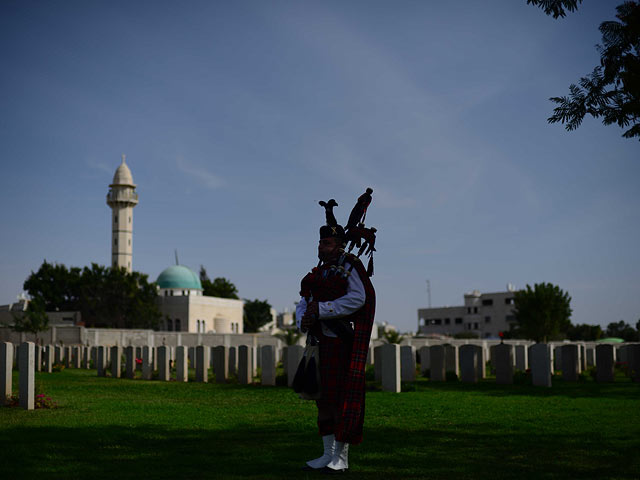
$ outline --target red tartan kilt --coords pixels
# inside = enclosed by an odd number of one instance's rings
[[[322,396],[318,402],[327,405],[331,405],[337,408],[342,405],[344,398],[347,375],[349,369],[351,356],[350,345],[346,345],[340,338],[327,337],[322,335],[319,342],[320,372]]]

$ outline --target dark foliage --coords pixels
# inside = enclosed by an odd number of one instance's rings
[[[620,320],[619,322],[613,322],[608,324],[606,331],[606,337],[614,337],[621,338],[628,342],[633,342],[640,341],[640,332],[624,321]]]
[[[531,4],[542,8],[545,14],[554,16],[554,18],[565,17],[567,11],[570,12],[576,11],[579,3],[582,3],[582,0],[527,0],[527,4]]]
[[[602,119],[603,124],[608,125],[615,124],[627,130],[622,135],[626,138],[640,137],[640,4],[634,1],[628,1],[616,7],[618,21],[608,21],[601,23],[599,29],[602,35],[602,45],[596,46],[601,56],[600,65],[594,68],[593,72],[581,78],[578,85],[574,84],[569,86],[569,96],[553,97],[550,100],[557,104],[552,116],[547,119],[549,123],[562,123],[568,131],[577,130],[586,115]]]
[[[115,269],[93,264],[82,269],[75,267],[69,269],[61,264],[50,264],[45,261],[37,272],[32,272],[25,282],[24,287],[35,302],[41,302],[46,311],[80,311],[85,326],[96,327],[133,328],[155,328],[160,318],[160,313],[156,304],[157,290],[155,284],[148,282],[147,276],[138,272],[129,273],[124,269]]]
[[[48,318],[46,313],[45,304],[43,300],[39,298],[34,298],[29,303],[25,312],[13,314],[14,321],[13,330],[19,332],[25,332],[32,333],[36,335],[40,332],[48,329]]]
[[[570,340],[575,341],[595,341],[603,337],[603,333],[602,329],[599,325],[578,324],[570,326],[566,333],[566,337]]]
[[[230,281],[223,277],[218,277],[211,281],[207,274],[206,270],[202,265],[199,274],[201,283],[203,288],[203,295],[222,298],[239,299],[238,295],[238,291],[235,285]]]
[[[257,332],[259,328],[266,324],[272,320],[271,307],[267,300],[261,301],[257,299],[252,301],[245,299],[244,310],[244,333],[250,333]]]
[[[517,331],[520,336],[539,342],[556,338],[571,327],[570,318],[572,311],[570,307],[571,297],[557,286],[548,283],[534,284],[533,290],[528,284],[525,290],[515,292],[515,308],[514,312],[517,322]]]

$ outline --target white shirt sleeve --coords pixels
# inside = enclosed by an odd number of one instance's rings
[[[305,298],[303,297],[302,296],[299,302],[296,307],[296,324],[298,329],[300,330],[301,326],[301,320],[305,313],[307,308],[307,303]]]
[[[338,318],[346,316],[355,312],[365,304],[366,296],[363,284],[355,268],[354,268],[348,278],[347,291],[346,295],[331,301],[323,302],[319,302],[319,318]],[[347,263],[344,264],[346,270],[351,266]],[[306,311],[306,302],[305,309]]]

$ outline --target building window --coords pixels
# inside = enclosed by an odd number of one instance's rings
[[[132,221],[132,217],[130,215],[129,217],[129,223],[133,222]]]
[[[505,304],[508,305],[512,305],[516,302],[514,302],[514,298],[505,298]]]
[[[130,247],[131,243],[131,239],[128,239],[128,244]]]
[[[434,319],[430,322],[432,322],[432,324],[436,325],[440,325],[442,324],[442,320],[440,319]]]
[[[477,330],[479,327],[478,323],[476,321],[473,325],[475,326],[473,328]]]
[[[180,319],[176,319],[175,322],[175,331],[181,331],[181,321]]]
[[[458,317],[459,318],[455,318],[455,324],[462,324],[463,320],[462,318]]]
[[[168,297],[168,292],[166,289],[164,293],[166,297],[167,295]]]
[[[493,304],[493,300],[491,299],[486,299],[482,301],[482,305],[485,306],[492,306]]]
[[[485,316],[484,321],[485,319],[485,323],[487,323],[487,324],[491,322],[491,317],[489,316]]]
[[[116,245],[117,247],[118,242],[117,241],[117,237],[114,237],[114,245]]]
[[[474,314],[477,314],[478,312],[478,308],[476,307],[474,307]]]
[[[450,323],[450,318],[445,318],[444,323],[446,324],[444,325],[449,325]]]
[[[173,321],[171,319],[167,319],[167,330],[169,331],[173,331]]]
[[[470,314],[471,314],[471,307],[468,307],[467,309],[467,313]]]
[[[118,216],[116,215],[114,215],[114,223],[117,223],[118,221]]]
[[[425,324],[425,320],[424,318],[420,318],[419,321],[419,326],[424,326]]]

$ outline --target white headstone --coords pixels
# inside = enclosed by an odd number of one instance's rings
[[[229,375],[236,375],[237,373],[237,348],[234,346],[230,346],[232,347],[228,347],[228,371]]]
[[[54,349],[52,345],[47,345],[44,350],[44,358],[43,367],[45,372],[48,373],[52,373],[52,367],[54,363]]]
[[[375,381],[380,382],[382,381],[382,345],[374,347],[374,377]]]
[[[596,382],[614,382],[614,367],[615,363],[614,356],[614,347],[610,344],[600,344],[596,346]]]
[[[107,361],[106,359],[107,347],[103,346],[97,346],[97,375],[102,377],[106,376],[106,365]]]
[[[169,364],[170,360],[170,356],[169,347],[165,345],[159,346],[156,350],[158,358],[158,379],[161,381],[170,381],[170,366]]]
[[[149,381],[152,377],[153,367],[152,362],[152,358],[154,353],[153,351],[153,347],[147,346],[143,346],[142,351],[142,378]]]
[[[515,345],[514,350],[515,348],[515,366],[516,370],[522,371],[526,371],[529,367],[528,366],[528,349],[526,345]]]
[[[429,369],[430,369],[430,350],[429,352],[430,347],[428,346],[424,346],[419,349],[420,361],[420,371],[422,375],[424,375],[425,371]]]
[[[480,350],[477,346],[469,344],[461,346],[459,350],[460,359],[461,381],[467,383],[475,383],[480,379],[479,350]]]
[[[271,345],[265,345],[260,348],[261,356],[261,367],[262,371],[261,380],[262,385],[276,386],[276,364],[275,347]]]
[[[252,361],[252,348],[246,345],[242,345],[238,347],[238,382],[242,385],[244,385],[252,383],[253,376]]]
[[[496,378],[496,383],[501,384],[513,384],[513,366],[514,364],[513,345],[507,344],[499,344],[494,349],[494,354]]]
[[[12,395],[12,372],[13,368],[14,348],[13,343],[9,342],[0,342],[0,404],[4,405],[8,403],[9,399]]]
[[[122,347],[118,346],[114,346],[110,348],[111,352],[111,374],[113,378],[121,378],[122,354]]]
[[[578,381],[579,367],[579,356],[578,345],[574,344],[568,344],[561,347],[561,367],[563,380],[571,382]]]
[[[446,381],[445,360],[445,347],[442,345],[435,345],[430,347],[430,381]]]
[[[32,342],[25,342],[20,345],[19,358],[19,405],[24,409],[33,410],[35,405],[35,344]]]
[[[384,344],[382,347],[382,390],[399,393],[401,390],[401,377],[400,354],[400,347],[396,344]]]
[[[187,347],[183,346],[178,346],[175,353],[176,355],[176,378],[178,382],[188,382],[188,354]]]
[[[125,374],[126,378],[133,379],[135,376],[136,363],[135,360],[135,349],[132,345],[124,348],[125,362]]]
[[[216,383],[226,383],[228,376],[228,350],[226,346],[219,346],[213,347],[212,351],[213,355],[213,372],[216,378]]]
[[[209,347],[200,345],[196,347],[196,375],[195,382],[208,382],[209,351],[210,351]]]
[[[401,375],[401,380],[407,382],[415,381],[416,364],[415,347],[409,345],[400,346]]]
[[[544,343],[538,343],[529,347],[529,360],[532,378],[532,384],[536,386],[552,387],[551,372],[551,350],[549,345]]]

